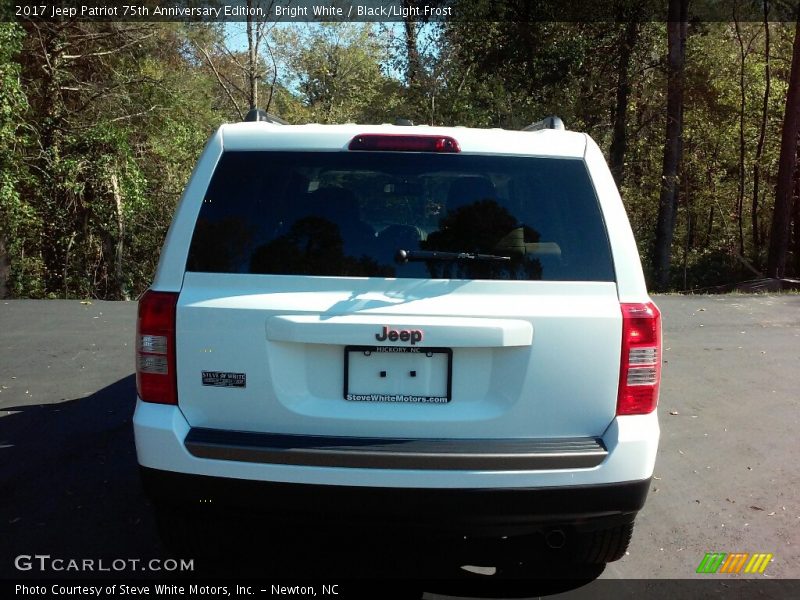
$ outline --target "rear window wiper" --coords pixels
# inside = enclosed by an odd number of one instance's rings
[[[484,254],[465,252],[455,252],[412,250],[398,249],[395,255],[396,263],[403,264],[413,261],[425,261],[429,260],[452,261],[466,260],[479,261],[493,261],[504,262],[511,261],[511,257],[491,254]]]

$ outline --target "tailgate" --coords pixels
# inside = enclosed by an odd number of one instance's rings
[[[471,281],[218,274],[187,272],[178,305],[176,332],[179,405],[192,427],[264,433],[372,437],[437,438],[531,438],[600,436],[615,416],[621,341],[621,313],[614,282]]]

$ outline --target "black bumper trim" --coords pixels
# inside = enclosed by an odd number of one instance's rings
[[[146,493],[155,502],[205,510],[237,511],[244,510],[274,518],[293,518],[362,523],[417,526],[433,530],[488,530],[493,532],[537,530],[555,523],[576,525],[589,529],[614,522],[630,521],[645,503],[651,479],[610,484],[535,488],[443,488],[387,488],[269,482],[175,473],[141,467],[141,476]]]
[[[608,453],[600,438],[517,439],[511,440],[477,439],[394,439],[316,436],[228,431],[192,427],[185,440],[185,446],[190,453],[199,458],[286,465],[354,468],[431,470],[491,470],[514,471],[592,468],[602,463]]]

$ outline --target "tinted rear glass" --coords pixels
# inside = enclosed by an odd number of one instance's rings
[[[614,273],[604,224],[586,168],[581,160],[503,156],[382,152],[250,152],[224,152],[205,196],[192,239],[187,270],[203,272],[420,278],[614,281]],[[432,259],[426,252],[467,254],[456,260],[445,254],[446,260]],[[415,259],[402,264],[396,257],[401,249]]]

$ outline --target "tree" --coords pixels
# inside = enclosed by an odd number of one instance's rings
[[[28,204],[19,193],[19,183],[22,167],[19,155],[15,150],[19,143],[20,125],[27,102],[20,84],[19,75],[20,70],[16,57],[21,48],[23,32],[15,23],[0,23],[0,298],[6,298],[15,286],[14,280],[19,279],[24,270],[23,259],[12,264],[12,257],[19,254],[23,241],[30,233],[30,229],[36,228],[36,220]]]
[[[31,209],[31,221],[42,224],[36,232],[28,232],[12,251],[11,264],[26,267],[26,275],[16,293],[56,297],[95,296],[106,298],[128,298],[148,285],[178,194],[172,190],[182,187],[208,132],[207,90],[213,87],[196,73],[194,86],[187,90],[185,43],[180,27],[173,24],[60,22],[28,21],[24,25],[23,51],[19,54],[21,83],[30,105],[19,126],[27,135],[15,151],[25,175],[17,187]],[[161,153],[158,140],[169,140],[169,151]]]
[[[239,120],[243,120],[246,112],[245,106],[250,109],[257,108],[271,109],[275,94],[279,73],[278,62],[274,52],[271,35],[276,23],[266,20],[256,20],[253,13],[253,8],[260,8],[265,15],[272,12],[276,0],[270,0],[266,3],[258,0],[246,0],[247,15],[245,23],[246,51],[238,50],[234,43],[226,38],[226,28],[221,24],[193,24],[190,39],[199,59],[213,75],[229,106]],[[270,86],[264,106],[259,105],[261,101],[259,86],[265,82]]]
[[[769,117],[769,105],[771,82],[770,53],[770,32],[769,13],[770,7],[769,0],[764,0],[763,5],[764,52],[764,76],[765,80],[759,134],[753,165],[753,186],[751,208],[751,233],[753,249],[753,260],[757,265],[761,258],[761,237],[759,233],[759,199],[762,167],[761,163],[764,152],[765,140]]]
[[[790,212],[792,207],[793,175],[797,164],[798,130],[800,123],[800,17],[795,24],[795,35],[792,54],[791,71],[785,106],[775,200],[770,233],[770,241],[767,265],[767,273],[769,277],[779,278],[784,277],[789,237]]]
[[[623,182],[625,157],[627,149],[627,115],[631,85],[629,73],[633,50],[639,35],[640,25],[635,15],[629,15],[629,19],[620,32],[619,54],[617,58],[617,73],[616,100],[612,117],[613,125],[613,135],[610,147],[609,156],[610,168],[619,187]]]
[[[405,36],[405,47],[406,61],[405,76],[407,88],[413,88],[420,84],[420,79],[423,72],[418,44],[418,24],[416,19],[410,15],[414,14],[414,9],[419,9],[417,0],[403,0],[403,8],[407,10],[409,16],[405,17],[403,21]]]
[[[278,35],[280,50],[288,65],[287,76],[283,81],[285,89],[296,90],[303,107],[301,119],[324,123],[338,123],[351,121],[372,122],[384,122],[394,119],[394,110],[399,101],[400,82],[385,75],[383,64],[389,57],[388,41],[382,38],[378,30],[371,23],[346,23],[340,22],[307,27],[303,30],[285,31]]]
[[[685,51],[687,28],[687,16],[688,4],[687,0],[669,0],[668,41],[668,68],[666,132],[663,157],[662,180],[653,257],[653,276],[655,287],[660,290],[668,290],[672,247],[677,211],[678,185],[678,171],[681,160],[681,140],[683,128],[683,104]]]

